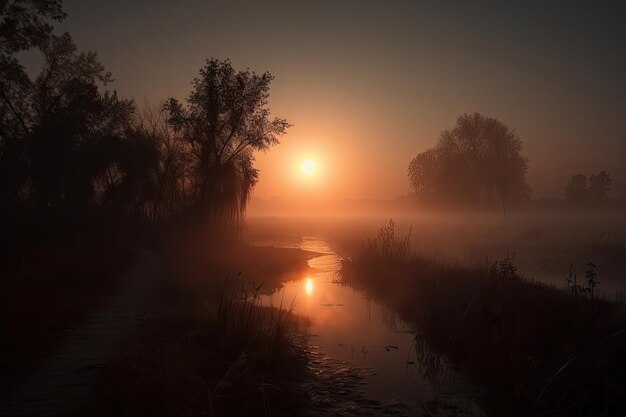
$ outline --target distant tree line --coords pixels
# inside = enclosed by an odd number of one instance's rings
[[[608,200],[613,181],[609,174],[602,170],[600,173],[588,177],[582,174],[573,175],[565,188],[565,196],[568,201],[576,205],[597,205]]]
[[[193,83],[193,89],[184,104],[172,97],[160,105],[139,110],[133,101],[120,98],[117,94],[106,89],[113,80],[94,52],[79,52],[68,32],[58,35],[53,32],[52,23],[66,18],[60,0],[18,0],[0,3],[0,179],[0,209],[13,212],[36,211],[40,216],[46,213],[93,213],[128,216],[156,221],[187,213],[218,223],[240,228],[249,193],[258,180],[258,172],[254,167],[254,151],[267,149],[276,144],[289,126],[285,119],[271,118],[267,105],[272,77],[269,73],[257,74],[248,70],[236,71],[229,61],[208,60]],[[42,52],[44,63],[40,73],[31,79],[17,57],[17,53],[35,48]]]
[[[500,205],[517,204],[530,198],[530,188],[525,180],[529,162],[522,154],[522,142],[514,132],[497,119],[486,117],[478,113],[458,115],[455,126],[451,129],[442,132],[436,145],[417,155],[409,164],[408,175],[411,187],[420,202],[462,205]]]

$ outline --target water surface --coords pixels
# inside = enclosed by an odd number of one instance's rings
[[[346,400],[348,410],[338,410],[344,412],[375,414],[362,408],[376,408],[387,413],[394,411],[400,415],[407,414],[411,415],[435,399],[456,404],[465,403],[464,408],[475,408],[475,404],[468,397],[469,386],[451,373],[445,359],[429,352],[423,343],[416,344],[416,334],[413,328],[398,317],[391,309],[371,299],[368,295],[349,286],[341,284],[338,273],[341,269],[341,257],[332,251],[325,241],[314,237],[304,237],[300,243],[280,245],[286,247],[295,247],[321,254],[308,262],[315,271],[296,280],[284,283],[283,287],[271,295],[262,297],[262,302],[267,305],[293,305],[295,313],[307,317],[310,323],[308,343],[312,354],[312,369],[327,385],[318,396],[321,401],[326,399],[329,403],[337,403],[337,396]],[[458,395],[460,387],[464,391],[463,396]]]

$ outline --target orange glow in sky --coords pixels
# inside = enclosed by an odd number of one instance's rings
[[[68,30],[81,48],[95,49],[116,80],[112,87],[122,95],[155,104],[171,96],[184,100],[188,95],[191,81],[207,58],[231,59],[235,70],[269,71],[274,77],[268,107],[273,117],[285,118],[292,126],[268,152],[257,152],[254,166],[261,173],[252,197],[269,200],[317,202],[322,199],[394,199],[410,192],[406,168],[413,157],[436,144],[442,131],[453,127],[458,114],[476,112],[497,118],[516,132],[524,142],[523,154],[530,159],[528,178],[534,197],[563,196],[565,186],[573,174],[607,171],[615,178],[614,196],[625,195],[626,122],[623,113],[626,61],[622,2],[593,2],[564,9],[558,2],[532,2],[521,7],[502,2],[494,4],[480,2],[386,2],[332,1],[300,2],[278,1],[238,3],[224,0],[185,2],[185,7],[169,2],[139,0],[112,7],[110,2],[64,1],[69,16],[59,29]],[[306,176],[299,167],[306,158],[316,162],[316,173]],[[108,27],[115,24],[115,31],[93,30],[94,25]],[[154,43],[155,32],[165,43]],[[31,63],[38,66],[36,53]]]

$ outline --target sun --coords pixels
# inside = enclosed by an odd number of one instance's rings
[[[300,165],[300,171],[305,175],[313,175],[317,170],[317,166],[314,160],[309,159],[303,160]]]

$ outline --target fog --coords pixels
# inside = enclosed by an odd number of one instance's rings
[[[427,211],[420,213],[416,210],[363,209],[321,214],[291,214],[284,212],[251,212],[247,218],[246,239],[268,241],[289,237],[295,239],[305,236],[321,236],[327,239],[340,255],[351,256],[365,245],[367,239],[375,239],[377,231],[392,219],[397,225],[397,232],[404,237],[412,226],[411,243],[416,254],[448,263],[456,263],[470,267],[483,267],[487,263],[504,258],[508,253],[513,256],[520,273],[526,278],[542,281],[560,288],[565,286],[565,280],[568,276],[570,265],[574,265],[580,277],[590,261],[598,266],[601,293],[610,298],[615,297],[615,291],[626,291],[626,265],[623,260],[626,255],[626,214],[622,211],[514,211],[504,214],[495,210],[491,212]]]

